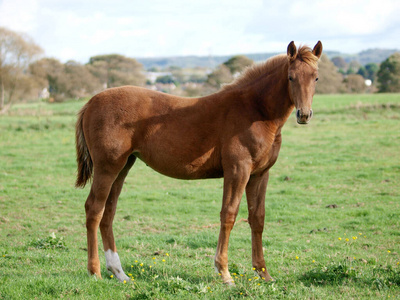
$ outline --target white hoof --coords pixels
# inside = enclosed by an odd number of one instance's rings
[[[112,273],[114,274],[114,275],[120,282],[129,281],[129,277],[125,274],[122,268],[118,254],[110,249],[106,251],[105,250],[106,265],[107,269]]]

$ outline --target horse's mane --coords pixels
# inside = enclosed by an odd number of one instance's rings
[[[266,61],[262,63],[253,65],[246,68],[239,77],[238,77],[231,83],[222,86],[222,90],[229,90],[243,87],[261,77],[273,72],[277,68],[281,68],[282,72],[286,69],[284,68],[288,63],[288,58],[286,54],[280,54],[270,58]],[[311,48],[307,46],[300,46],[296,59],[299,59],[304,62],[316,69],[318,68],[318,57],[313,54]]]

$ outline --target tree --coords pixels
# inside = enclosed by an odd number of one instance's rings
[[[213,72],[209,74],[207,78],[206,83],[208,85],[209,89],[206,88],[207,92],[213,92],[221,87],[223,84],[230,83],[234,78],[236,76],[246,68],[254,63],[253,61],[245,56],[238,55],[240,56],[234,56],[222,64],[217,67]]]
[[[357,72],[357,74],[362,76],[363,78],[367,78],[368,73],[367,72],[366,68],[363,66],[361,66]]]
[[[64,66],[59,60],[51,58],[43,58],[31,64],[29,68],[31,74],[34,76],[38,86],[41,86],[42,88],[47,87],[51,98],[59,101],[64,98],[64,92],[66,88],[67,84],[66,79],[64,72]]]
[[[44,58],[30,65],[30,71],[36,79],[37,84],[42,88],[46,86],[52,99],[58,102],[65,100],[65,98],[81,98],[100,91],[102,87],[100,80],[93,75],[86,66],[74,61],[68,61],[65,65],[56,59],[48,58]]]
[[[88,65],[89,69],[94,76],[100,79],[105,88],[115,87],[125,85],[132,85],[143,86],[146,82],[146,78],[142,72],[143,66],[134,59],[126,57],[121,55],[115,54],[108,55],[102,55],[91,57]]]
[[[347,62],[345,61],[343,57],[337,56],[338,57],[333,57],[331,60],[335,66],[339,69],[343,70],[343,71],[347,70],[348,66]]]
[[[218,90],[221,86],[223,84],[231,82],[233,79],[233,77],[231,73],[229,68],[226,65],[222,64],[215,70],[211,73],[208,76],[206,83],[212,87]]]
[[[254,62],[254,61],[245,56],[241,55],[239,55],[231,58],[227,61],[222,64],[229,68],[231,74],[234,76],[238,73],[242,72],[245,68],[255,63]]]
[[[25,73],[30,63],[44,51],[39,46],[35,44],[29,36],[12,31],[0,26],[0,114],[6,112],[11,106],[16,99],[20,98],[22,93],[17,94],[19,89],[22,91],[28,89],[29,86],[22,86],[22,83],[27,83],[28,79]]]
[[[156,83],[169,84],[171,84],[172,83],[176,85],[176,82],[172,75],[162,75],[164,76],[160,76],[156,78]]]
[[[381,65],[377,74],[379,85],[379,92],[400,92],[400,53],[396,52],[384,61]]]
[[[323,94],[341,93],[344,92],[345,88],[343,84],[343,79],[342,75],[338,72],[336,67],[329,59],[324,53],[320,58],[319,67],[319,80],[316,86],[316,93]]]
[[[347,77],[344,81],[345,84],[347,88],[347,92],[352,93],[361,93],[365,92],[366,88],[365,80],[364,77],[358,74],[351,74],[347,76]]]
[[[369,63],[365,65],[366,74],[365,78],[369,79],[373,82],[375,82],[378,70],[379,70],[379,66],[375,63]]]
[[[99,92],[102,88],[101,82],[89,71],[88,67],[77,62],[73,61],[69,61],[64,65],[64,70],[67,82],[65,88],[65,95],[68,97],[77,98],[81,98],[93,93]]]
[[[357,70],[359,70],[359,69],[361,66],[359,62],[355,60],[353,60],[349,63],[348,67],[347,74],[356,74]]]

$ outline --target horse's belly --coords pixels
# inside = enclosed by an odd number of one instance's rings
[[[222,167],[212,162],[212,155],[204,155],[194,159],[188,160],[187,157],[183,157],[179,155],[167,155],[164,153],[159,153],[156,155],[147,155],[139,152],[134,154],[145,163],[145,164],[161,174],[174,178],[181,179],[195,179],[218,178],[222,177],[223,175]]]

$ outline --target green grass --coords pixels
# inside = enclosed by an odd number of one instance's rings
[[[16,105],[8,116],[0,116],[0,299],[64,298],[91,299],[174,299],[180,296],[184,299],[258,299],[367,299],[400,297],[400,206],[400,94],[374,94],[370,95],[338,95],[316,96],[314,100],[314,118],[308,126],[298,126],[292,116],[283,129],[283,143],[279,159],[272,170],[266,200],[266,223],[264,235],[264,251],[269,272],[278,281],[266,284],[255,278],[251,267],[251,245],[246,203],[243,199],[229,245],[230,271],[235,274],[236,287],[230,288],[221,284],[218,274],[214,274],[213,261],[219,230],[219,215],[222,193],[222,180],[180,181],[159,175],[140,162],[136,163],[127,179],[120,199],[114,224],[114,231],[123,267],[135,280],[124,285],[111,278],[106,269],[103,254],[101,258],[103,280],[97,281],[86,274],[86,237],[84,203],[89,189],[74,189],[75,171],[74,127],[75,115],[84,102],[71,102],[59,104],[36,103]]]

